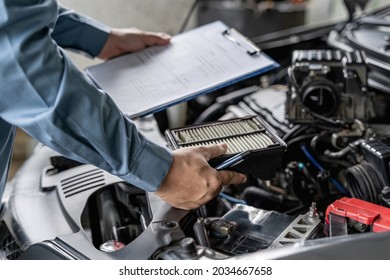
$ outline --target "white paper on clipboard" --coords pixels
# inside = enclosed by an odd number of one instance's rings
[[[183,101],[189,100],[197,96],[211,92],[247,78],[278,67],[277,63],[259,50],[247,50],[252,47],[249,41],[242,36],[234,37],[235,33],[227,33],[229,27],[222,22],[217,21],[172,37],[170,45],[150,47],[139,52],[124,55],[91,67],[86,68],[86,72],[96,84],[110,95],[121,111],[132,118],[138,117],[153,113]]]

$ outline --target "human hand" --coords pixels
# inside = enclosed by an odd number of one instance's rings
[[[149,46],[158,45],[165,45],[169,43],[171,36],[165,33],[160,33],[143,31],[136,28],[128,28],[126,29],[112,29],[110,34],[98,57],[105,60],[121,55],[126,53],[139,51]]]
[[[210,166],[208,161],[213,158],[225,154],[227,149],[227,144],[222,144],[218,145],[214,145],[186,148],[179,149],[174,151],[173,163],[171,168],[164,181],[156,192],[158,196],[172,206],[178,208],[187,210],[197,208],[204,204],[216,196],[224,185],[244,183],[246,180],[246,175],[235,172],[226,170],[222,171],[218,171]]]

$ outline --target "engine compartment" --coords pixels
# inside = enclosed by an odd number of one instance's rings
[[[383,249],[390,243],[390,102],[389,89],[390,57],[388,42],[381,42],[388,33],[387,26],[370,23],[363,17],[351,23],[333,26],[332,30],[307,30],[299,34],[290,32],[302,40],[286,45],[282,37],[271,40],[257,39],[267,53],[281,64],[281,70],[260,77],[260,84],[224,89],[205,99],[190,102],[186,128],[201,124],[221,123],[257,116],[286,148],[272,154],[275,172],[270,176],[249,172],[247,184],[225,186],[220,194],[207,204],[191,212],[172,208],[153,194],[145,192],[93,166],[80,164],[60,156],[46,147],[39,146],[6,188],[6,210],[1,214],[0,229],[0,259],[238,259],[253,258],[332,259],[345,258],[352,259],[389,258],[390,254]],[[156,120],[158,116],[150,116],[136,122],[141,132],[163,145],[173,144],[162,134],[167,130]],[[268,162],[261,156],[250,160],[250,166],[241,167],[240,171],[261,169]],[[378,42],[376,50],[367,47],[367,37],[360,37],[368,32]],[[390,16],[389,8],[372,15],[387,23]],[[311,33],[310,40],[304,40]]]

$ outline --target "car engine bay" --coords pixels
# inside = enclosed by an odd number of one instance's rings
[[[257,37],[252,40],[281,65],[279,69],[256,78],[189,102],[188,119],[184,127],[168,128],[155,116],[148,116],[135,121],[140,131],[155,141],[172,149],[188,146],[231,141],[227,156],[248,150],[252,152],[248,159],[231,169],[248,174],[246,184],[224,186],[220,194],[204,206],[191,211],[174,209],[152,193],[145,192],[98,168],[70,160],[43,146],[38,146],[7,187],[5,209],[0,215],[0,259],[151,259],[158,260],[189,259],[390,259],[390,253],[384,249],[390,240],[390,7],[345,22],[313,28],[298,28]],[[213,165],[217,165],[226,158],[221,156]]]

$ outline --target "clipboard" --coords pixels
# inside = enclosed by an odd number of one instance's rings
[[[131,118],[135,118],[158,112],[171,106],[191,99],[274,69],[280,66],[276,62],[265,54],[247,38],[234,29],[229,27],[221,21],[216,21],[177,35],[173,36],[169,45],[149,47],[141,51],[124,55],[84,69],[86,73],[97,86],[108,93],[122,112]]]

